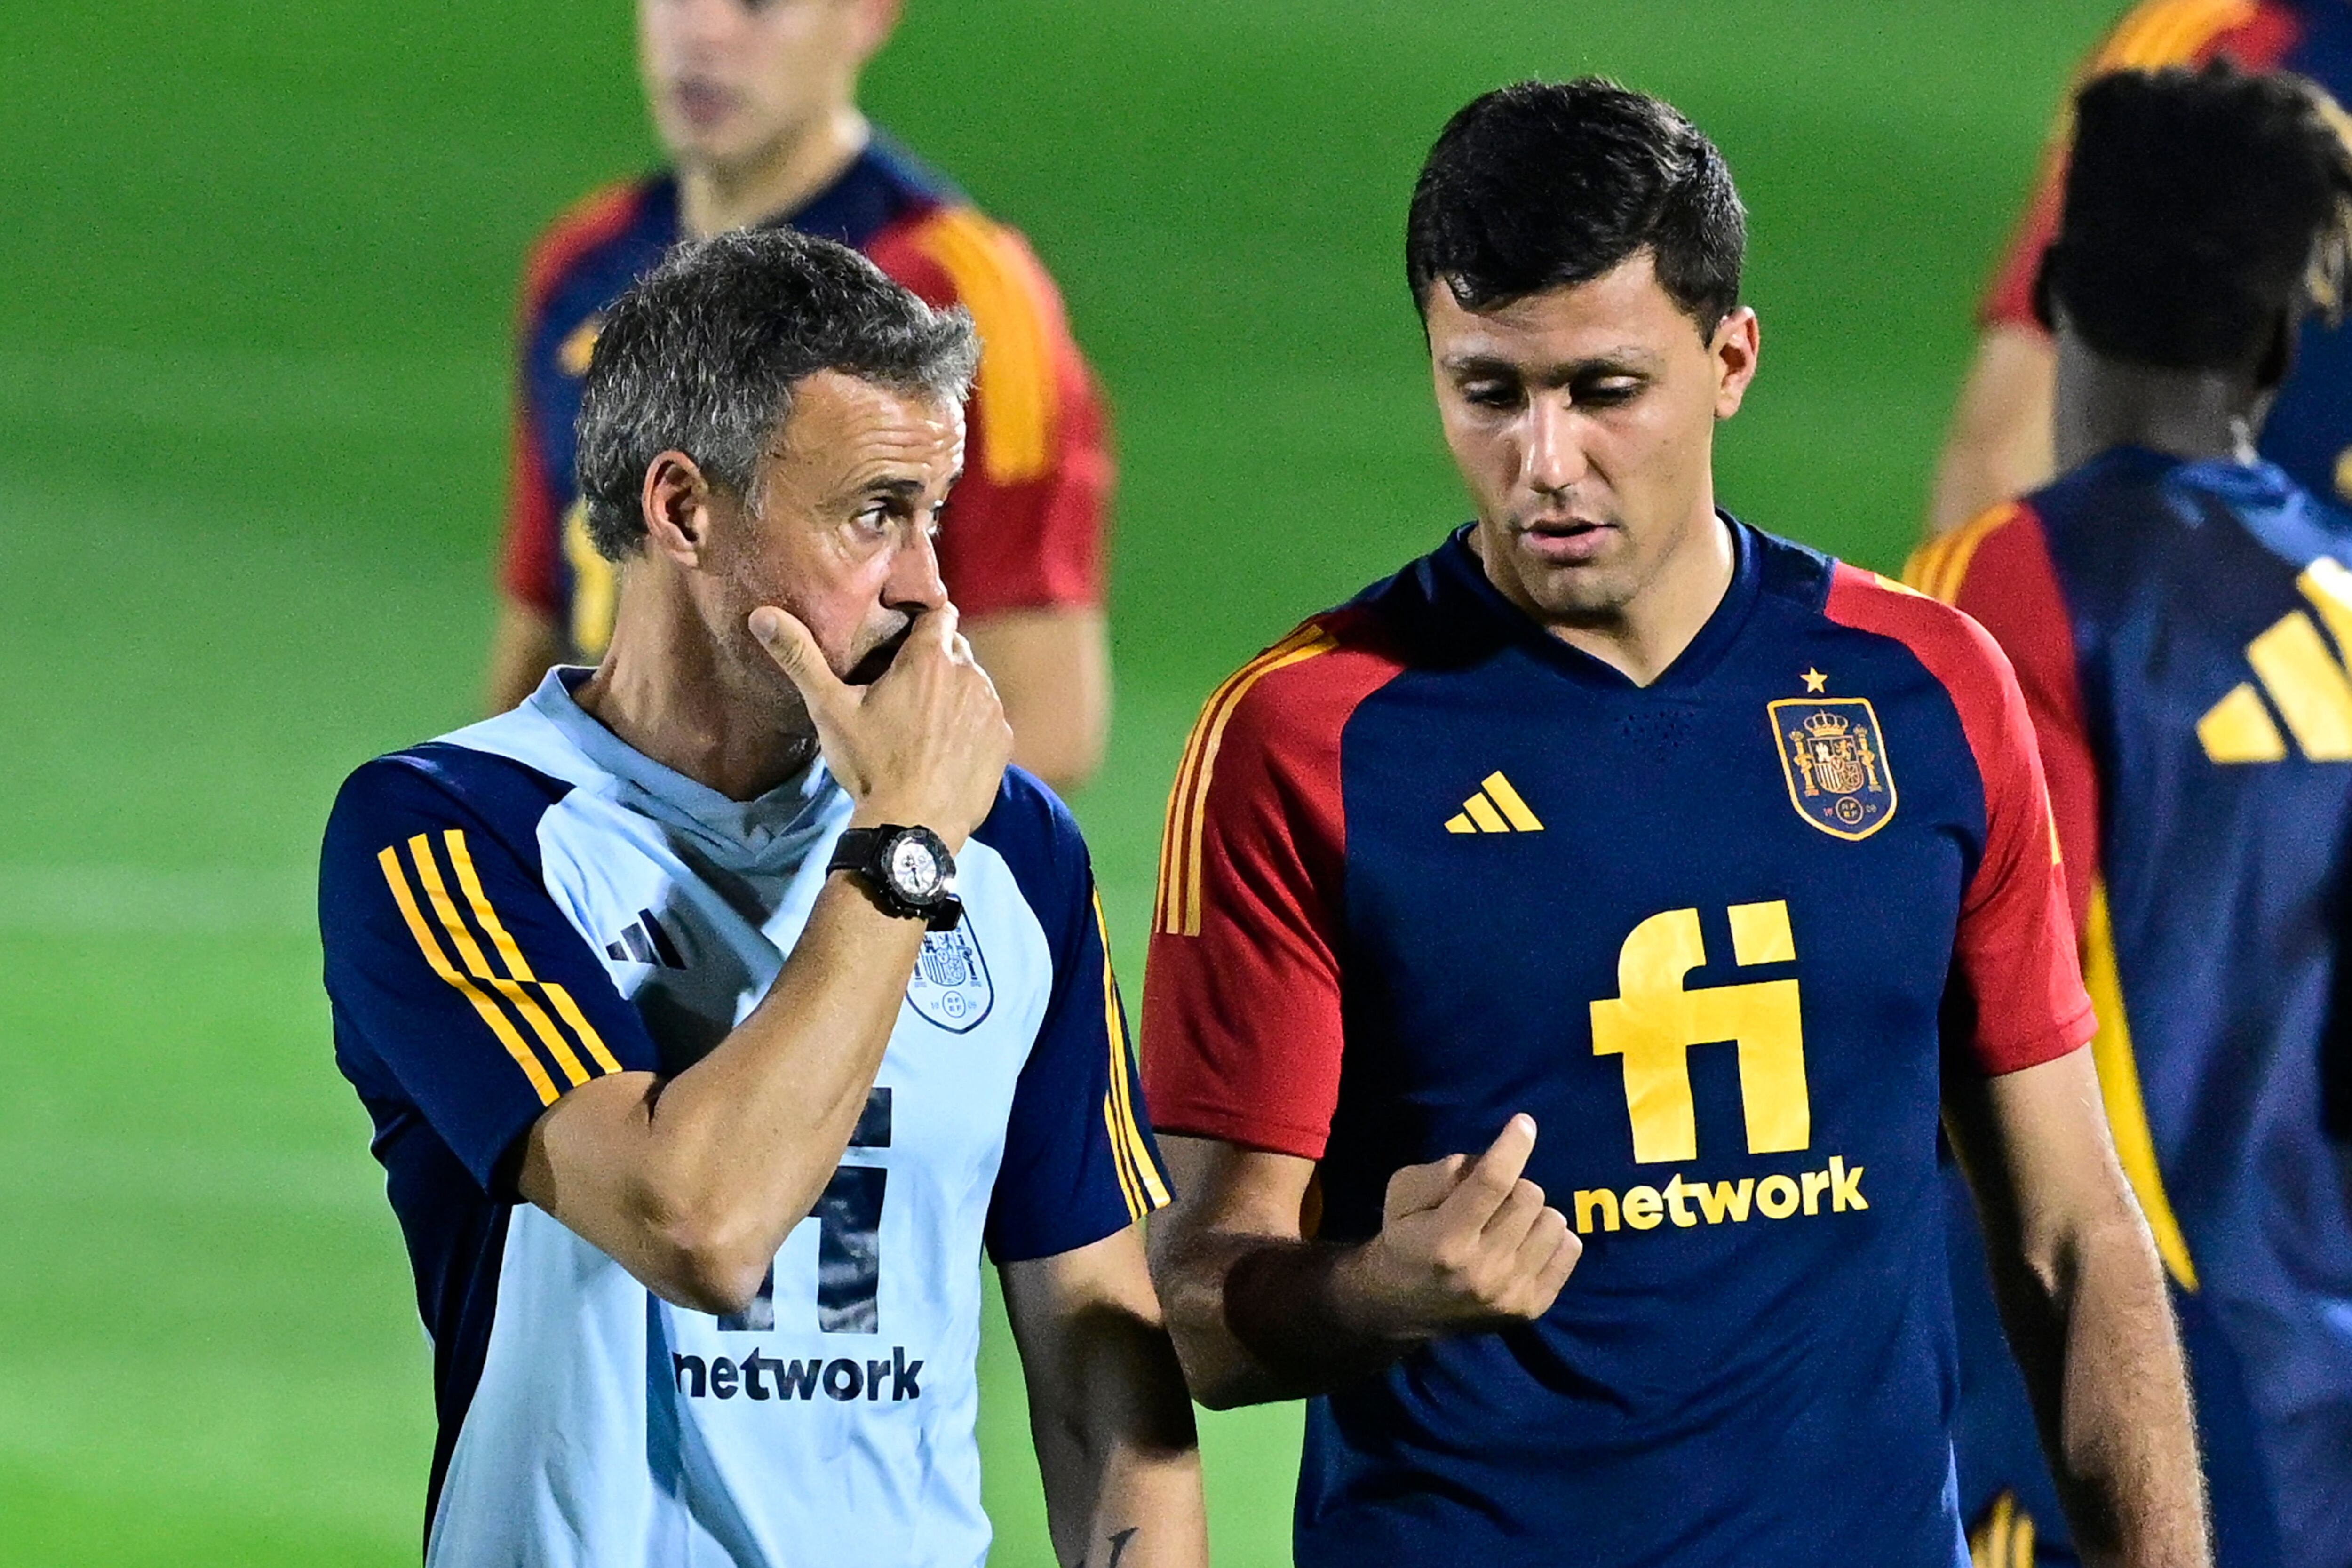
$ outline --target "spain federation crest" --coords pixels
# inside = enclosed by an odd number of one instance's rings
[[[992,985],[985,961],[968,918],[950,930],[926,932],[906,996],[918,1014],[939,1027],[956,1034],[968,1033],[983,1020],[993,1003]]]
[[[1896,810],[1896,795],[1883,733],[1868,699],[1816,697],[1777,700],[1767,705],[1791,802],[1803,819],[1823,832],[1853,841],[1865,838],[1885,825]]]

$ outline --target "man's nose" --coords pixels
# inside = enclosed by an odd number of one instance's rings
[[[935,537],[928,528],[916,528],[896,551],[884,590],[884,598],[890,606],[919,611],[937,608],[948,602],[948,593],[940,573]]]
[[[1569,405],[1565,397],[1538,397],[1530,404],[1528,414],[1527,437],[1522,463],[1522,479],[1534,490],[1552,494],[1569,489],[1584,478],[1589,467],[1582,441],[1586,422],[1580,413]]]

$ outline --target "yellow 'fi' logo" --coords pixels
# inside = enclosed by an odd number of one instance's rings
[[[1897,800],[1884,736],[1870,702],[1864,698],[1805,698],[1772,701],[1767,705],[1792,805],[1805,820],[1827,834],[1854,841],[1867,837],[1892,818]]]

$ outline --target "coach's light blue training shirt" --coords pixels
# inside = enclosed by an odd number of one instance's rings
[[[639,754],[586,714],[570,694],[586,671],[566,669],[511,712],[361,767],[343,786],[325,834],[320,908],[339,1063],[368,1108],[433,1344],[439,1429],[428,1498],[428,1565],[972,1565],[989,1547],[973,1430],[982,1241],[999,1263],[1058,1254],[1118,1233],[1168,1196],[1139,1104],[1086,849],[1066,808],[1026,773],[1009,771],[992,813],[958,858],[965,921],[927,939],[864,1116],[814,1214],[791,1233],[751,1310],[722,1319],[665,1303],[605,1255],[515,1194],[522,1135],[570,1088],[614,1071],[681,1072],[757,1006],[799,936],[853,803],[820,763],[760,799],[738,804]]]

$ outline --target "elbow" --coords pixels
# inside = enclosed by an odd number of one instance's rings
[[[660,1206],[644,1215],[641,1266],[632,1270],[657,1295],[675,1305],[719,1316],[741,1313],[751,1306],[761,1289],[788,1226],[777,1232],[723,1205],[707,1203],[688,1207]]]
[[[755,1300],[767,1277],[768,1260],[756,1262],[721,1251],[679,1250],[672,1253],[646,1282],[654,1292],[674,1305],[718,1317],[745,1313]]]

